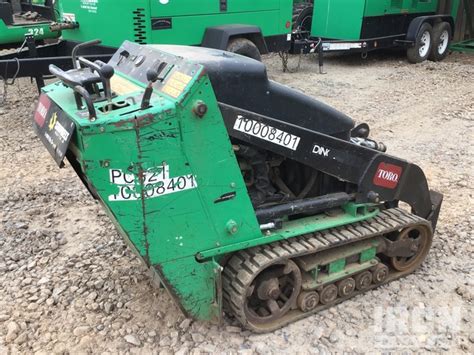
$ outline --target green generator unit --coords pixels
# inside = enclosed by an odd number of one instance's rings
[[[117,48],[125,39],[141,44],[169,44],[192,45],[223,49],[240,53],[258,59],[260,54],[288,49],[290,45],[292,0],[270,0],[262,1],[240,0],[182,0],[178,1],[170,0],[109,0],[93,1],[71,0],[60,2],[60,9],[63,23],[76,23],[77,27],[63,32],[63,40],[78,42],[85,42],[97,38],[97,28],[101,29],[102,45]]]
[[[438,14],[438,0],[314,0],[312,1],[300,1],[294,5],[294,28],[295,38],[292,49],[292,53],[310,52],[353,51],[360,52],[365,57],[369,51],[384,48],[401,47],[406,48],[408,60],[413,63],[418,63],[428,59],[436,61],[444,59],[448,53],[454,30],[454,17],[459,5],[459,0],[453,0],[452,5],[453,12],[446,14]]]
[[[49,26],[55,19],[55,4],[54,0],[31,0],[27,1],[15,0],[2,0],[0,3],[0,49],[6,49],[18,47],[25,41],[25,36],[30,36],[39,43],[46,39],[51,39],[58,38],[61,34],[57,31],[52,31]]]
[[[94,198],[100,201],[122,236],[158,278],[185,314],[197,320],[219,322],[224,312],[240,321],[243,326],[255,332],[270,331],[329,307],[414,271],[428,255],[443,196],[429,189],[424,173],[418,166],[385,153],[386,146],[370,138],[368,124],[355,125],[348,116],[300,92],[269,80],[264,63],[235,53],[200,47],[164,45],[142,45],[126,41],[120,46],[108,63],[77,57],[68,72],[52,64],[49,71],[60,80],[43,88],[34,116],[34,127],[39,137],[60,168],[67,161]],[[409,209],[398,207],[399,201],[405,202]]]
[[[81,55],[92,61],[98,60],[107,61],[125,39],[141,44],[174,44],[198,46],[226,50],[260,60],[261,54],[280,51],[289,51],[291,44],[292,18],[293,0],[268,0],[255,2],[251,0],[179,0],[60,0],[57,5],[59,11],[58,20],[49,27],[57,33],[63,33],[59,43],[42,46],[17,53],[0,56],[0,71],[5,79],[21,77],[35,77],[40,88],[44,83],[41,77],[49,74],[48,65],[53,63],[65,71],[72,68],[73,47],[81,43],[85,43],[80,50]],[[100,36],[101,42],[93,41]]]

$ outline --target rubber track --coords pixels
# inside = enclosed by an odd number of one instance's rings
[[[432,229],[430,223],[424,219],[398,208],[383,210],[376,216],[367,220],[340,227],[329,229],[325,231],[307,234],[237,252],[230,258],[223,271],[223,293],[225,310],[233,315],[247,328],[257,332],[265,332],[274,330],[294,321],[305,317],[320,310],[331,306],[366,291],[357,291],[345,298],[339,298],[331,304],[318,306],[314,311],[304,313],[299,310],[293,310],[289,312],[281,319],[270,324],[255,325],[248,322],[245,315],[244,308],[247,288],[261,271],[271,264],[279,260],[298,257],[319,252],[358,241],[372,238],[415,225],[424,225]],[[403,272],[392,272],[385,283],[409,273],[414,270]],[[382,285],[378,284],[370,287],[369,289]]]

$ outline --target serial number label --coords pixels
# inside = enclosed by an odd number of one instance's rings
[[[163,165],[148,170],[143,173],[142,179],[138,179],[134,174],[125,173],[120,169],[110,169],[109,172],[110,183],[118,187],[118,193],[108,196],[109,201],[133,201],[142,199],[142,193],[144,199],[150,199],[159,197],[165,195],[179,192],[196,188],[197,184],[195,176],[191,174],[173,177],[170,176],[170,170],[169,165]],[[143,188],[138,188],[141,184]]]
[[[267,141],[284,147],[292,150],[296,150],[298,146],[300,141],[300,137],[278,129],[255,120],[245,118],[241,115],[238,115],[233,128],[238,131],[248,134]]]

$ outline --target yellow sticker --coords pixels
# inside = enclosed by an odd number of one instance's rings
[[[162,91],[172,97],[177,98],[185,89],[188,83],[191,81],[192,77],[180,72],[176,71],[171,76],[168,80],[166,84],[162,89]]]
[[[54,112],[50,120],[48,127],[50,131],[53,129],[56,124],[57,120],[57,112]]]
[[[111,85],[112,91],[119,95],[125,95],[130,94],[137,91],[144,90],[141,87],[122,77],[118,75],[114,75],[111,79]]]

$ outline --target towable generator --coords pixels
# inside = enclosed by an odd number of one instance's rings
[[[418,63],[428,59],[435,61],[443,60],[449,54],[449,46],[454,34],[456,16],[461,0],[446,1],[430,0],[295,0],[293,15],[293,38],[291,52],[296,53],[320,52],[320,66],[322,66],[322,52],[340,52],[344,51],[359,52],[364,59],[370,51],[380,49],[397,47],[406,49],[408,62]]]
[[[24,50],[18,53],[10,53],[0,56],[0,78],[5,80],[23,77],[35,77],[39,88],[44,85],[43,76],[49,76],[48,66],[52,63],[64,70],[72,69],[73,48],[78,44],[90,42],[96,38],[100,28],[101,41],[82,49],[82,56],[91,61],[99,60],[107,62],[124,40],[129,40],[142,44],[174,44],[200,46],[225,50],[260,59],[262,54],[289,50],[291,43],[292,0],[268,0],[262,1],[238,0],[229,1],[211,0],[173,0],[167,1],[145,0],[60,0],[57,3],[58,19],[49,27],[57,32],[61,31],[61,38],[57,43],[39,46],[28,42]]]
[[[30,36],[35,40],[40,42],[46,39],[59,38],[60,32],[51,30],[50,25],[56,19],[55,8],[55,0],[0,0],[0,49],[13,48],[20,45],[24,42],[26,34]]]
[[[124,42],[107,64],[78,57],[72,69],[66,72],[51,64],[50,70],[60,81],[43,88],[34,117],[34,126],[38,135],[59,166],[67,159],[91,194],[101,202],[123,237],[156,275],[186,315],[199,320],[219,321],[225,311],[239,320],[245,328],[258,332],[270,331],[410,273],[420,265],[429,251],[443,195],[429,190],[423,171],[416,165],[384,153],[386,146],[369,138],[369,128],[365,123],[356,127],[349,117],[304,94],[269,80],[263,62],[221,50],[186,46],[146,45]],[[411,207],[410,211],[398,207],[400,201]]]

